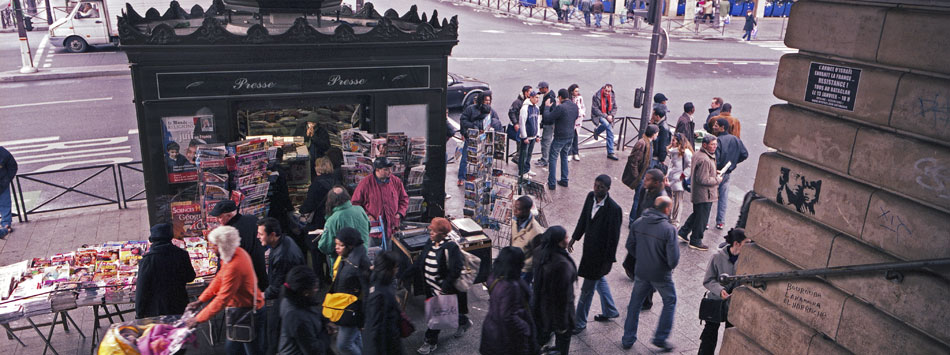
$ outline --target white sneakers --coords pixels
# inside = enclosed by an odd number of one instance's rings
[[[574,154],[572,157],[573,160],[575,161],[579,161],[581,160],[579,154]]]
[[[417,353],[424,355],[425,355],[429,354],[437,349],[437,344],[430,344],[426,342],[424,342],[422,346],[417,350]]]

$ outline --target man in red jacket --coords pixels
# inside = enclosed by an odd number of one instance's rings
[[[384,235],[379,240],[371,237],[371,245],[376,246],[381,244],[384,251],[389,249],[388,238],[396,232],[407,211],[409,199],[402,182],[398,177],[392,175],[392,168],[394,164],[384,157],[374,160],[374,174],[366,177],[359,183],[354,192],[351,200],[354,205],[362,206],[366,212],[371,222],[382,221]]]

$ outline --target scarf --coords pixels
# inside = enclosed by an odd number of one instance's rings
[[[612,105],[612,93],[609,95],[603,92],[603,89],[601,89],[601,109],[604,114],[608,114]]]

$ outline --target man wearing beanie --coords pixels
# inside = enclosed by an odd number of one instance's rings
[[[136,318],[143,318],[164,315],[179,315],[183,313],[189,301],[185,285],[195,279],[196,275],[187,252],[171,243],[173,237],[172,224],[163,223],[152,226],[149,240],[151,245],[148,251],[139,262],[135,300]]]
[[[470,105],[464,109],[460,117],[460,128],[463,137],[467,137],[469,130],[476,130],[480,133],[491,130],[498,132],[504,133],[505,130],[495,110],[491,107],[492,101],[492,92],[488,90],[481,93],[477,96],[473,105]],[[465,180],[467,168],[468,146],[468,140],[463,138],[464,142],[461,159],[459,161],[458,182],[458,186],[462,186]]]

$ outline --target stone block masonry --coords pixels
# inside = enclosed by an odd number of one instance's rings
[[[941,258],[950,258],[950,38],[950,2],[900,1],[801,0],[793,7],[785,43],[801,52],[782,56],[773,95],[788,102],[771,107],[763,143],[776,151],[760,157],[753,191],[766,198],[751,203],[746,232],[757,244],[744,248],[737,263],[737,273],[744,274]],[[950,268],[902,271],[899,278],[889,281],[882,272],[767,281],[763,290],[741,287],[733,293],[729,317],[737,327],[725,332],[722,353],[749,353],[751,348],[777,354],[950,354]]]

